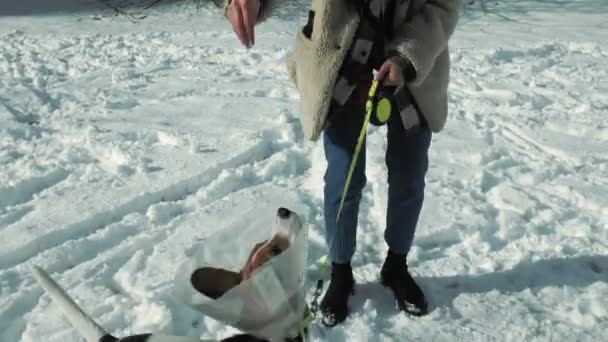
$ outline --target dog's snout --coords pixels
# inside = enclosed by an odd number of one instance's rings
[[[282,207],[278,209],[278,216],[281,218],[285,219],[290,217],[291,213],[291,211],[285,208]]]

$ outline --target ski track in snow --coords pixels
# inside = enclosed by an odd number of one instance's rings
[[[260,31],[258,49],[247,51],[239,47],[227,26],[219,30],[210,23],[201,31],[176,30],[167,22],[143,32],[77,33],[63,30],[57,35],[18,30],[0,31],[0,205],[0,239],[5,242],[0,253],[0,341],[71,341],[77,338],[30,276],[30,267],[35,264],[47,269],[101,325],[119,336],[152,331],[217,339],[236,332],[175,302],[170,292],[175,268],[203,239],[235,218],[245,206],[269,209],[266,197],[296,198],[310,227],[310,288],[319,275],[316,260],[323,254],[322,181],[325,164],[321,144],[304,143],[297,118],[297,96],[283,67],[300,4],[291,1],[287,10],[279,13],[278,32]],[[413,320],[397,313],[388,291],[376,282],[386,249],[382,230],[386,208],[385,128],[372,128],[368,140],[368,181],[360,213],[357,253],[353,261],[357,287],[351,305],[353,312],[343,329],[312,329],[313,341],[368,341],[423,340],[433,341],[556,340],[599,341],[606,338],[608,310],[608,145],[607,48],[598,40],[550,39],[503,46],[468,47],[465,41],[479,33],[466,27],[517,19],[521,8],[514,4],[506,10],[480,2],[486,8],[470,6],[452,48],[453,65],[449,121],[445,131],[433,138],[425,204],[409,266],[427,292],[433,310],[429,316]],[[177,2],[166,9],[140,10],[152,2],[138,1],[124,9],[133,16],[151,15],[136,21],[157,20],[163,12],[187,23],[190,2]],[[107,8],[90,15],[74,15],[85,22],[122,24],[131,20]]]

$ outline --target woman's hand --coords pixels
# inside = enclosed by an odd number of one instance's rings
[[[392,59],[387,59],[383,64],[375,75],[375,79],[381,82],[385,86],[395,86],[399,88],[405,84],[403,69],[401,65]]]
[[[254,28],[258,18],[261,6],[260,0],[232,0],[229,6],[226,14],[228,19],[232,26],[234,31],[239,39],[247,48],[251,48],[255,42]]]

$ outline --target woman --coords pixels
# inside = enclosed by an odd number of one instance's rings
[[[377,69],[376,79],[391,93],[396,115],[392,115],[388,121],[386,161],[388,172],[388,204],[385,237],[389,250],[381,272],[382,284],[390,288],[400,309],[411,315],[425,315],[428,311],[428,306],[423,292],[410,275],[407,265],[407,255],[411,247],[424,197],[425,177],[428,167],[428,153],[432,132],[439,132],[444,126],[447,115],[447,90],[449,78],[449,62],[448,41],[455,29],[461,4],[461,0],[313,0],[308,22],[297,35],[296,46],[288,62],[290,74],[300,94],[300,117],[305,136],[316,141],[322,133],[328,166],[325,174],[324,205],[326,236],[332,267],[330,284],[321,303],[324,325],[333,326],[344,321],[348,313],[347,301],[355,286],[350,261],[355,251],[357,219],[362,190],[365,184],[365,147],[360,153],[338,221],[341,197],[363,118],[366,96],[372,80],[372,70]],[[226,15],[239,39],[249,49],[255,42],[254,25],[266,19],[274,8],[281,5],[282,0],[227,0]]]

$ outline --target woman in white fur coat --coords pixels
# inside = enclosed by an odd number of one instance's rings
[[[324,205],[326,236],[332,267],[330,284],[321,303],[324,325],[333,326],[345,320],[348,314],[347,300],[355,288],[350,261],[355,251],[357,220],[362,191],[365,184],[365,147],[359,156],[338,222],[337,215],[342,193],[359,132],[363,123],[365,101],[372,78],[372,70],[378,70],[376,77],[392,95],[395,111],[388,121],[386,161],[388,172],[388,195],[387,224],[384,234],[388,252],[380,273],[382,283],[393,291],[398,307],[408,314],[418,316],[428,313],[428,305],[422,290],[410,275],[407,265],[407,255],[411,247],[424,197],[425,177],[428,167],[428,153],[432,132],[439,132],[446,123],[449,74],[449,60],[448,41],[457,26],[461,0],[313,0],[308,22],[297,34],[295,48],[288,61],[290,75],[300,94],[300,118],[306,139],[316,140],[322,135],[328,165],[325,176]],[[281,6],[283,0],[226,0],[225,13],[239,39],[248,48],[255,44],[254,26],[270,15],[274,8]]]

